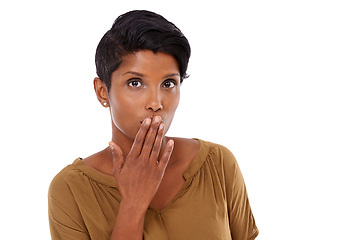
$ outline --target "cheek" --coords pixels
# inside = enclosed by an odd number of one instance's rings
[[[180,100],[180,88],[178,87],[175,91],[167,96],[164,97],[164,99],[169,99],[169,101],[168,105],[169,109],[174,110],[176,110],[179,104]]]
[[[180,96],[178,96],[174,101],[173,105],[172,106],[172,110],[175,112],[179,104],[180,100]]]
[[[179,93],[176,97],[172,98],[172,100],[167,107],[167,111],[165,123],[165,127],[166,127],[165,131],[167,132],[168,128],[169,129],[174,116],[177,108],[179,104],[180,100],[180,96]]]
[[[127,98],[123,97],[124,98],[114,100],[110,102],[110,112],[113,124],[117,127],[116,128],[130,138],[134,138],[138,130],[140,123],[137,119],[139,118],[137,109],[139,109],[139,102],[141,101],[136,101],[132,98]]]

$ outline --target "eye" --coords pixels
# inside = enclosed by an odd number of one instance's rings
[[[137,88],[142,87],[142,84],[140,80],[132,79],[131,78],[128,82],[128,85],[131,87]]]
[[[178,83],[174,80],[168,79],[170,80],[167,80],[163,83],[163,87],[168,88],[174,88],[177,84]]]

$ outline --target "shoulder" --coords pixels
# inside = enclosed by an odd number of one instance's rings
[[[80,159],[76,159],[73,164],[67,166],[60,171],[53,179],[50,184],[48,194],[48,207],[50,220],[53,219],[57,219],[57,221],[63,220],[68,218],[72,219],[80,216],[79,210],[75,200],[74,192],[81,187],[81,178],[83,178],[80,171],[74,165],[77,161],[81,161]]]
[[[65,196],[67,192],[71,192],[71,185],[72,185],[77,182],[78,179],[82,177],[80,172],[74,165],[77,161],[81,161],[80,159],[76,159],[73,164],[71,164],[62,169],[52,180],[49,187],[49,196],[55,197],[59,196],[63,197]]]
[[[233,175],[233,171],[238,168],[237,161],[231,151],[226,147],[220,144],[215,143],[199,139],[193,139],[190,141],[195,141],[198,145],[196,154],[193,161],[190,166],[189,176],[198,172],[199,170],[209,168],[213,171],[217,172],[217,174],[222,176],[225,175]]]
[[[201,144],[201,149],[203,153],[208,155],[209,156],[214,160],[218,161],[224,164],[237,164],[235,157],[231,151],[226,147],[220,144],[202,140],[198,139]]]
[[[78,158],[74,163],[63,168],[53,179],[49,187],[48,196],[48,212],[50,228],[52,237],[70,233],[74,236],[79,236],[85,234],[87,235],[87,230],[80,211],[79,206],[76,200],[76,192],[78,192],[81,187],[81,181],[84,177],[74,164],[78,161],[82,161]]]
[[[226,147],[220,144],[206,141],[200,139],[201,147],[200,154],[207,156],[205,161],[211,162],[214,166],[218,174],[224,177],[226,181],[231,182],[236,175],[242,176],[241,171],[239,167],[238,162],[233,153]]]
[[[206,141],[202,141],[208,150],[208,161],[209,161],[216,166],[216,170],[221,179],[224,181],[226,190],[228,196],[232,196],[234,190],[241,192],[245,192],[245,185],[242,173],[239,166],[238,162],[233,153],[226,147],[222,145]]]

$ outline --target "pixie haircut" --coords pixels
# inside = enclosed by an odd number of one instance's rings
[[[123,56],[143,50],[151,50],[155,53],[160,52],[166,53],[172,55],[177,60],[180,72],[181,82],[189,76],[186,73],[191,51],[190,46],[188,41],[181,31],[173,24],[160,15],[149,11],[141,10],[131,11],[119,16],[115,21],[109,31],[107,31],[98,44],[96,51],[95,60],[97,75],[105,84],[109,92],[111,85],[111,74],[121,65]]]

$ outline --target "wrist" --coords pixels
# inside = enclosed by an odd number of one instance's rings
[[[143,209],[134,204],[130,202],[124,201],[122,200],[120,203],[117,218],[112,232],[111,239],[143,239],[143,233],[145,217],[146,209]]]
[[[130,215],[133,218],[139,218],[144,217],[148,207],[144,204],[140,204],[136,203],[133,201],[127,201],[124,199],[122,199],[120,203],[119,210],[120,211],[124,214]]]

